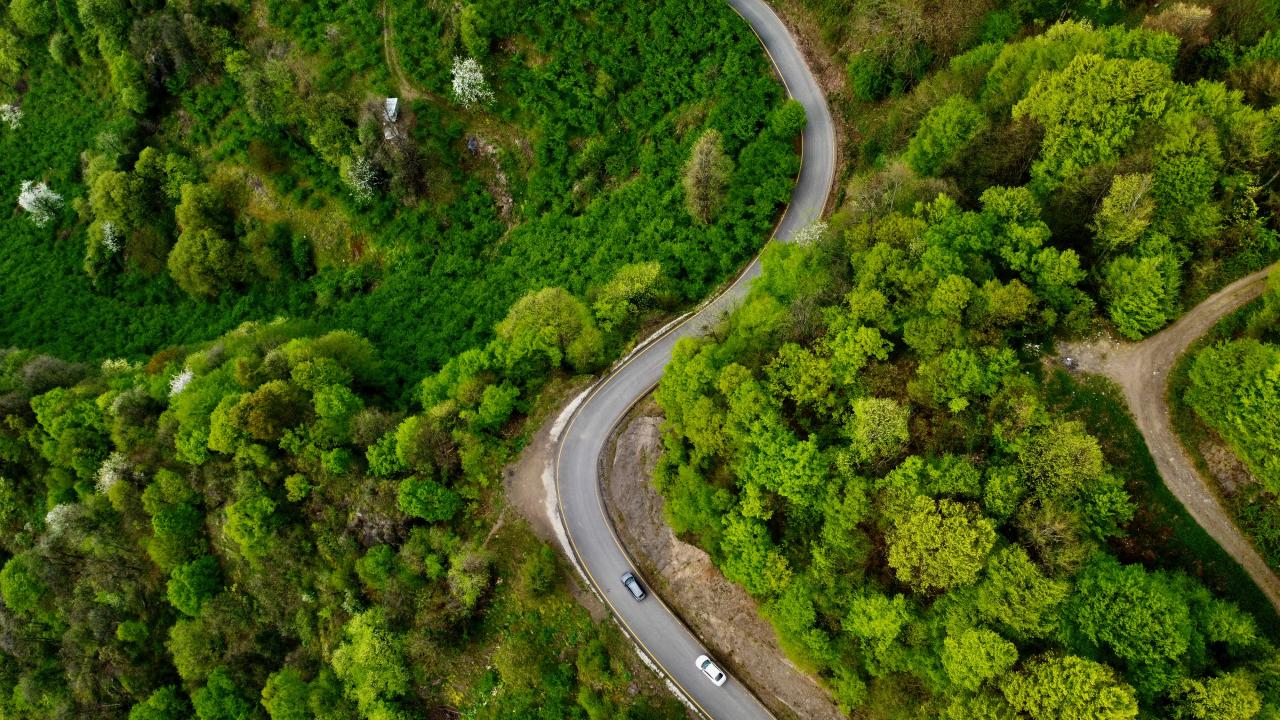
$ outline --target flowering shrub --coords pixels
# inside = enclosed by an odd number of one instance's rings
[[[481,66],[476,59],[455,57],[452,70],[452,85],[454,94],[458,101],[465,107],[469,107],[475,104],[487,102],[493,99],[493,92],[489,89]]]
[[[11,130],[17,130],[20,126],[22,116],[22,112],[19,106],[12,104],[0,105],[0,121],[7,125]]]
[[[815,221],[794,232],[791,241],[796,244],[804,246],[811,245],[821,238],[827,230],[828,224],[822,221]]]
[[[376,173],[373,165],[366,157],[358,157],[344,161],[343,172],[343,177],[351,189],[354,197],[361,202],[367,202],[373,198],[376,179]]]
[[[104,221],[101,226],[102,236],[102,245],[109,253],[114,254],[120,249],[119,236],[118,230],[113,222],[109,221]]]
[[[62,196],[51,190],[45,182],[23,181],[17,203],[20,207],[31,215],[33,221],[37,226],[42,227],[48,223],[63,203]]]
[[[52,508],[46,513],[45,522],[49,536],[55,537],[61,534],[68,526],[78,513],[77,507],[73,504],[65,503],[61,503]]]
[[[183,392],[188,385],[194,378],[194,374],[189,368],[184,368],[181,372],[173,376],[170,380],[169,384],[170,396],[173,397]]]
[[[126,467],[124,455],[118,452],[112,452],[99,468],[96,478],[95,486],[98,492],[104,495],[123,478]]]

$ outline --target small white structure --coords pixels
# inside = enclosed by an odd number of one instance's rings
[[[399,130],[397,124],[399,113],[399,100],[395,97],[390,97],[385,99],[383,109],[384,116],[383,121],[384,139],[389,140],[397,138],[399,134]]]

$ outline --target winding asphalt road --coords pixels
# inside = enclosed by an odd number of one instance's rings
[[[555,465],[561,516],[578,561],[629,633],[704,715],[717,720],[747,720],[772,717],[747,688],[732,678],[722,687],[715,687],[695,666],[695,657],[708,653],[699,641],[653,592],[642,602],[634,601],[618,579],[623,572],[633,568],[605,510],[599,468],[610,434],[631,407],[656,386],[679,338],[702,335],[742,300],[761,267],[757,257],[729,288],[693,314],[647,342],[594,387],[569,420],[561,439]],[[788,241],[797,230],[822,216],[834,178],[836,155],[834,127],[826,101],[789,30],[763,0],[728,0],[729,4],[751,25],[768,53],[790,96],[801,102],[809,118],[803,134],[802,165],[788,209],[773,234],[778,241]]]
[[[1280,579],[1237,527],[1219,500],[1212,483],[1199,472],[1172,427],[1166,398],[1169,376],[1178,358],[1221,319],[1260,296],[1266,291],[1268,275],[1280,266],[1274,265],[1235,281],[1212,295],[1159,333],[1136,344],[1115,344],[1105,340],[1087,344],[1067,344],[1062,347],[1064,354],[1078,358],[1080,370],[1106,375],[1121,387],[1131,412],[1166,485],[1196,521],[1249,575],[1275,608],[1280,613]]]

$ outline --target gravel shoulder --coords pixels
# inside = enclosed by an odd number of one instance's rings
[[[1170,372],[1177,360],[1193,342],[1209,330],[1222,318],[1260,296],[1265,291],[1267,277],[1273,266],[1240,279],[1212,295],[1163,331],[1139,343],[1121,343],[1109,338],[1103,338],[1087,343],[1072,343],[1061,346],[1062,354],[1073,358],[1080,370],[1103,375],[1113,380],[1121,387],[1130,410],[1165,483],[1199,525],[1241,565],[1276,609],[1280,612],[1280,579],[1236,526],[1218,498],[1213,482],[1202,475],[1173,430],[1166,396]]]

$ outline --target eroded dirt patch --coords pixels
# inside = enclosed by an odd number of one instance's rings
[[[1220,439],[1202,442],[1198,449],[1210,474],[1218,484],[1225,497],[1235,497],[1243,488],[1256,482],[1248,469],[1235,453]]]

